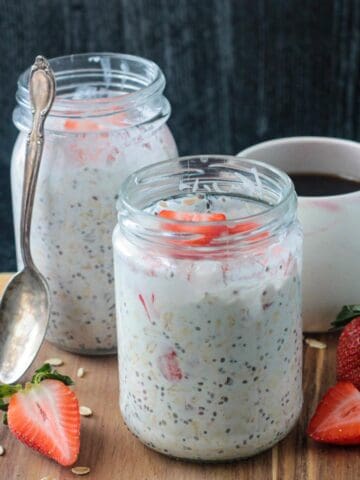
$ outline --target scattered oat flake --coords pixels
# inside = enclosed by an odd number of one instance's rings
[[[0,445],[0,456],[4,455],[5,453],[5,448],[4,447]]]
[[[85,372],[84,368],[82,367],[80,367],[77,371],[77,377],[82,378],[84,376]]]
[[[59,358],[50,358],[44,361],[46,362],[43,363],[47,363],[51,365],[52,366],[59,366],[63,365],[64,361]]]
[[[54,477],[50,476],[44,476],[46,477],[42,477],[41,480],[56,480]]]
[[[89,473],[90,472],[90,468],[88,467],[80,466],[78,467],[74,467],[70,470],[76,475],[85,475]]]
[[[80,406],[79,412],[80,410],[80,415],[85,416],[90,416],[92,415],[92,411],[89,407],[85,406]]]
[[[327,348],[327,346],[326,344],[315,339],[310,338],[306,338],[305,341],[310,347],[319,349],[323,349]]]

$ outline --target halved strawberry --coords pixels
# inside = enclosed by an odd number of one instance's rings
[[[319,404],[311,420],[307,430],[308,435],[316,441],[341,445],[360,444],[360,393],[352,383],[348,382],[340,382],[329,389]]]
[[[10,399],[8,403],[1,403],[7,406],[7,421],[10,431],[24,444],[53,459],[60,464],[65,466],[72,465],[77,460],[80,446],[80,420],[79,405],[75,394],[68,386],[72,381],[68,378],[51,369],[50,365],[46,364],[41,368],[37,370],[31,382],[27,383],[23,389],[20,384],[15,386],[0,385],[0,398]]]
[[[165,378],[169,381],[175,382],[181,380],[183,376],[178,360],[176,352],[172,350],[165,354],[161,355],[158,359],[158,365],[161,372]]]

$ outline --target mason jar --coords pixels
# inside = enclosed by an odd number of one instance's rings
[[[173,457],[205,461],[221,461],[250,456],[270,447],[284,437],[296,423],[302,404],[302,351],[301,296],[302,234],[296,215],[297,201],[292,182],[286,174],[266,164],[230,156],[200,156],[181,158],[146,167],[129,176],[122,186],[118,203],[118,222],[113,235],[116,307],[118,332],[121,412],[128,427],[147,446]]]
[[[116,221],[116,200],[120,185],[127,175],[140,167],[173,157],[177,155],[176,145],[166,123],[170,113],[170,106],[163,94],[165,83],[164,75],[156,64],[143,58],[122,54],[98,53],[66,56],[49,60],[56,77],[57,96],[45,125],[45,142],[35,200],[31,237],[32,252],[35,264],[48,281],[51,295],[51,315],[47,338],[59,347],[76,353],[97,354],[110,354],[116,352],[116,345],[111,234]],[[26,141],[31,122],[28,85],[29,73],[28,69],[19,77],[13,120],[19,131],[12,157],[11,178],[13,208],[17,249],[18,269],[22,267],[19,245],[20,210]]]

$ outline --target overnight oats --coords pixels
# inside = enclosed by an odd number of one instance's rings
[[[153,62],[137,57],[118,54],[87,54],[51,59],[57,83],[57,96],[46,124],[46,138],[35,200],[31,240],[34,262],[49,282],[52,304],[51,315],[47,338],[62,348],[79,353],[95,354],[114,353],[116,349],[115,317],[111,236],[116,220],[116,202],[120,185],[131,172],[143,166],[176,156],[177,150],[172,136],[165,123],[170,113],[170,106],[163,94],[165,80],[161,71]],[[14,148],[12,160],[12,190],[18,264],[21,269],[19,238],[20,207],[27,132],[31,121],[28,91],[28,70],[20,77],[17,96],[18,104],[14,112],[14,121],[20,132]]]
[[[130,430],[149,447],[175,457],[206,461],[219,461],[251,456],[271,446],[287,434],[297,421],[302,405],[301,265],[302,261],[302,234],[296,215],[296,196],[290,179],[283,173],[265,164],[232,157],[203,156],[182,158],[144,168],[129,177],[122,187],[118,204],[118,223],[113,235],[120,378],[120,404],[123,417]]]

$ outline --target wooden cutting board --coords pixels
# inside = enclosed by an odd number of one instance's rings
[[[173,460],[149,450],[130,434],[121,419],[118,404],[118,385],[117,362],[116,357],[88,357],[75,355],[64,352],[47,343],[43,347],[36,361],[36,366],[40,366],[46,358],[59,357],[64,361],[64,365],[58,369],[76,379],[75,389],[81,404],[90,407],[93,411],[93,417],[82,417],[81,450],[77,465],[91,467],[91,472],[85,478],[91,480],[277,480],[360,480],[360,447],[334,447],[317,444],[307,438],[304,432],[309,419],[323,393],[335,382],[335,359],[336,335],[323,334],[315,337],[327,344],[327,350],[314,349],[304,345],[304,386],[305,400],[302,415],[296,428],[282,441],[272,449],[248,460],[225,464],[196,464]],[[0,426],[0,443],[6,450],[5,455],[0,457],[0,480],[42,480],[44,476],[48,480],[73,480],[78,477],[68,468],[61,467],[24,446],[14,439],[5,426]],[[76,378],[76,372],[80,366],[87,372],[83,378]],[[8,279],[8,274],[0,274],[0,289]]]

